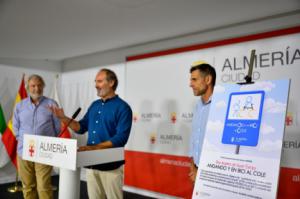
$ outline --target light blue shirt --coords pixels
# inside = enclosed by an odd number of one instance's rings
[[[193,115],[192,124],[192,130],[190,143],[190,147],[189,156],[193,158],[194,163],[198,166],[199,164],[200,156],[202,149],[203,142],[205,134],[206,126],[207,123],[210,106],[211,99],[206,103],[204,103],[201,98],[196,105]]]
[[[58,106],[56,102],[53,100],[43,96],[37,105],[33,104],[30,97],[24,99],[16,105],[13,116],[13,129],[17,139],[18,143],[17,148],[17,152],[19,156],[22,156],[23,146],[23,140],[24,134],[40,135],[51,136],[57,136],[60,131],[60,122],[58,118],[53,115],[51,111],[48,110],[48,106],[52,106],[53,105]]]

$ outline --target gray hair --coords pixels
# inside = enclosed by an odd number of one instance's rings
[[[35,79],[42,83],[43,89],[45,87],[45,83],[42,77],[36,74],[33,74],[29,76],[27,83],[27,88],[29,84],[29,82],[33,79]]]

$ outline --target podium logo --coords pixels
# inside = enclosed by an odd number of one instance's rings
[[[28,152],[30,157],[36,156],[35,155],[35,141],[33,140],[29,140],[29,147]]]

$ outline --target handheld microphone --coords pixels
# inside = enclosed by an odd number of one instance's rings
[[[70,124],[78,115],[81,110],[81,108],[79,107],[72,116],[71,118],[65,126],[64,128],[58,136],[59,137],[64,133]]]
[[[78,115],[81,110],[80,106],[72,116],[72,120],[71,121],[75,119]]]

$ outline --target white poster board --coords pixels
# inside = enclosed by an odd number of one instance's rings
[[[236,199],[244,198],[269,199],[275,199],[277,195],[278,180],[279,174],[281,155],[285,124],[285,120],[290,80],[275,80],[273,81],[264,81],[246,85],[229,84],[223,85],[217,85],[214,92],[207,125],[196,181],[193,193],[193,199],[225,198]],[[240,144],[240,149],[238,154],[235,153],[235,148]],[[249,103],[249,96],[253,97],[251,103]],[[236,109],[234,103],[240,104]]]

